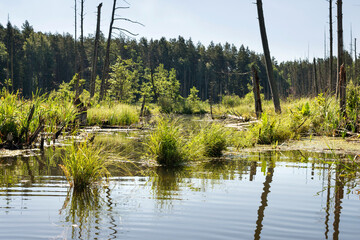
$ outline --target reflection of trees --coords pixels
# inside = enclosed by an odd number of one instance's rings
[[[64,202],[62,209],[60,210],[60,214],[65,214],[65,221],[71,223],[72,227],[72,239],[90,239],[91,234],[91,230],[95,229],[100,232],[100,223],[99,210],[101,209],[103,201],[100,196],[101,189],[95,188],[87,188],[83,190],[75,190],[71,187],[68,191],[67,196]]]
[[[159,167],[153,172],[153,176],[150,178],[152,183],[152,189],[155,196],[158,201],[160,208],[164,208],[166,206],[171,206],[173,200],[176,196],[179,200],[180,185],[184,178],[186,177],[184,169],[180,168],[167,168]]]
[[[57,165],[58,158],[53,157],[53,153],[48,153],[44,154],[31,156],[20,156],[14,157],[0,158],[0,186],[10,187],[14,185],[19,184],[22,180],[22,184],[28,187],[36,181],[39,181],[37,177],[40,176],[57,176],[61,174]]]

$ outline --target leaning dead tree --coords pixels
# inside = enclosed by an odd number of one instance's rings
[[[278,89],[275,81],[274,78],[273,68],[271,58],[266,31],[262,5],[262,0],[257,0],[256,2],[257,6],[258,16],[259,23],[261,36],[264,53],[267,74],[271,92],[275,110],[276,111],[274,112],[281,113],[281,109],[280,104]]]
[[[90,83],[90,96],[91,98],[94,96],[95,90],[96,73],[96,69],[98,56],[98,52],[100,33],[100,27],[101,13],[102,3],[100,3],[97,8],[97,25],[96,30],[94,51],[92,65],[92,69]]]
[[[119,30],[120,32],[124,32],[129,34],[133,36],[137,35],[124,28],[116,27],[113,26],[116,20],[127,21],[132,23],[139,24],[143,26],[144,25],[140,23],[126,18],[119,17],[115,17],[115,14],[116,10],[121,9],[127,9],[130,7],[117,7],[117,0],[114,0],[113,2],[112,15],[110,23],[109,32],[106,49],[105,58],[103,69],[103,72],[101,81],[100,92],[99,101],[103,100],[104,96],[105,97],[108,85],[109,74],[110,70],[110,50],[112,34],[113,30]],[[128,4],[125,0],[122,1],[126,3]]]

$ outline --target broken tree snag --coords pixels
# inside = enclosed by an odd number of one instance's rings
[[[252,70],[253,76],[252,81],[253,85],[253,89],[255,104],[255,110],[257,118],[259,118],[262,112],[261,96],[260,95],[259,79],[257,71],[255,67],[253,66],[252,65]]]
[[[92,68],[90,84],[90,96],[91,98],[94,96],[95,90],[96,73],[96,69],[98,56],[98,52],[100,33],[100,27],[101,13],[102,3],[100,3],[97,8],[97,23],[95,39],[94,53],[93,57]]]
[[[77,98],[74,100],[74,104],[77,109],[77,115],[75,119],[75,121],[79,123],[81,125],[86,125],[87,121],[87,107],[83,104],[79,98]]]
[[[262,5],[262,0],[257,0],[256,3],[257,4],[258,16],[259,23],[262,42],[264,53],[266,69],[268,79],[271,92],[275,110],[276,113],[281,113],[281,110],[279,96],[277,85],[274,79],[274,74],[273,69],[270,52],[268,42],[266,31],[265,23]]]
[[[346,117],[346,73],[345,68],[343,63],[340,68],[339,78],[339,82],[338,84],[339,88],[340,106],[340,112],[343,117]]]

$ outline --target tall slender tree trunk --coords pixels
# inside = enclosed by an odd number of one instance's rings
[[[103,70],[103,73],[101,81],[100,92],[99,101],[103,100],[104,96],[106,95],[107,85],[107,81],[109,76],[110,66],[110,49],[112,32],[115,15],[116,7],[116,0],[113,1],[112,15],[109,29],[109,33],[107,41],[106,53],[105,58]]]
[[[279,95],[276,83],[274,79],[273,67],[272,64],[270,52],[268,44],[267,36],[266,31],[264,19],[262,4],[262,0],[257,0],[257,4],[258,16],[263,47],[264,51],[264,55],[266,64],[266,69],[269,83],[273,101],[275,109],[275,112],[280,113],[281,113],[281,109],[280,104]]]
[[[102,3],[100,3],[97,8],[97,25],[96,30],[94,52],[92,64],[92,68],[90,84],[90,95],[91,99],[93,97],[95,92],[96,70],[98,55],[98,51],[100,32],[100,27],[101,13]]]
[[[84,1],[86,0],[81,0],[81,12],[80,16],[81,18],[80,25],[81,23],[80,30],[81,30],[80,34],[80,79],[83,79],[84,77],[84,53],[85,55],[84,44],[83,28],[84,16]]]
[[[319,93],[319,89],[318,84],[319,82],[317,76],[316,60],[314,57],[313,61],[313,65],[314,77],[315,96],[317,96]]]
[[[354,43],[354,56],[355,54],[354,63],[354,76],[355,84],[358,84],[357,79],[357,38],[353,39],[355,40]]]
[[[255,110],[257,118],[259,118],[262,112],[261,98],[260,91],[259,83],[259,79],[257,71],[253,65],[252,67],[252,71],[253,75],[252,79],[253,85],[253,89],[255,104]]]
[[[337,95],[338,95],[340,91],[339,87],[340,69],[342,64],[344,64],[344,60],[343,37],[343,24],[342,5],[342,0],[338,0],[337,3],[337,17],[338,37],[338,49],[337,68]],[[345,89],[346,87],[346,82],[345,84]]]
[[[74,40],[74,44],[75,60],[75,73],[78,69],[77,68],[78,61],[77,56],[78,58],[77,45],[77,0],[74,0],[74,5],[75,3],[74,7],[75,11],[74,15],[75,19],[75,25],[74,23],[75,27]]]
[[[345,68],[343,63],[340,68],[339,79],[339,89],[340,107],[340,111],[342,115],[342,117],[345,117],[346,115],[346,73]]]
[[[332,9],[332,4],[333,0],[329,0],[329,14],[330,36],[330,50],[329,69],[329,82],[328,84],[330,93],[331,93],[335,92],[336,86],[336,84],[334,84],[333,71],[333,28]]]

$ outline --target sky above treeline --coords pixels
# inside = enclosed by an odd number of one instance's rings
[[[200,42],[207,47],[212,40],[215,44],[228,42],[238,47],[242,44],[259,53],[263,52],[262,48],[255,0],[226,0],[222,1],[208,0],[127,0],[129,5],[122,0],[118,0],[118,6],[129,6],[129,9],[118,9],[117,14],[122,17],[143,23],[144,27],[119,20],[114,26],[125,28],[138,34],[137,39],[143,37],[157,39],[164,37],[168,39],[182,36],[186,39],[191,38],[195,44]],[[322,58],[329,55],[329,5],[328,0],[263,0],[263,6],[271,55],[279,62],[288,60],[303,59],[318,57]],[[0,0],[0,23],[5,26],[9,18],[12,24],[20,28],[27,19],[36,31],[59,33],[69,33],[74,35],[74,0]],[[360,43],[360,0],[343,0],[344,38],[345,49],[350,51],[352,28],[352,38],[358,38]],[[107,37],[113,0],[85,0],[84,9],[85,14],[84,25],[85,35],[94,34],[96,27],[96,10],[99,3],[103,1],[101,29]],[[336,0],[333,2],[334,34],[334,40],[336,45],[336,28]],[[78,37],[80,32],[80,17],[78,17]],[[80,0],[78,0],[78,9],[80,13]]]

